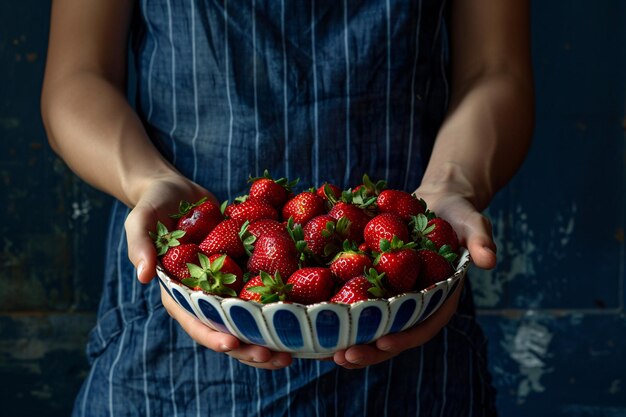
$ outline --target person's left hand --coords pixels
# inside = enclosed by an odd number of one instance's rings
[[[460,193],[448,192],[432,192],[424,187],[416,190],[416,195],[424,199],[428,203],[428,208],[449,222],[457,232],[461,246],[465,247],[469,250],[472,261],[478,267],[484,269],[492,269],[496,264],[495,245],[492,235],[491,224],[474,206],[471,201]],[[430,317],[422,323],[402,332],[384,336],[369,345],[357,345],[335,353],[332,359],[339,365],[348,369],[357,369],[385,361],[407,350],[424,344],[436,336],[452,317],[456,311],[463,286],[458,286],[454,294]]]

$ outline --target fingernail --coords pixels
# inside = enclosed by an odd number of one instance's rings
[[[282,362],[279,361],[279,360],[275,360],[271,362],[273,366],[280,367],[282,366]]]
[[[219,348],[223,351],[221,352],[228,352],[232,350],[230,347],[224,344],[223,344],[219,346],[221,347]]]
[[[140,261],[137,267],[137,275],[138,279],[141,279],[141,275],[143,271],[145,268],[145,263],[142,259],[142,261]]]
[[[377,345],[377,347],[378,349],[384,351],[390,351],[392,346],[387,344],[380,344],[382,345]]]
[[[493,253],[495,256],[496,252],[495,248],[489,247],[487,246],[483,246],[483,250],[484,249],[489,252]]]
[[[358,365],[362,364],[364,359],[362,356],[360,356],[353,359],[349,360],[350,363]]]

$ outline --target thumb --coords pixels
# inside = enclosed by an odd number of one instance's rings
[[[147,283],[151,281],[156,274],[156,265],[157,255],[154,243],[150,237],[149,231],[153,231],[157,221],[155,212],[152,208],[142,205],[137,205],[129,214],[126,220],[125,225],[128,247],[128,254],[129,258],[136,268],[138,280],[142,283]]]
[[[492,236],[492,225],[488,218],[478,212],[474,212],[467,217],[460,227],[459,233],[461,238],[465,243],[474,264],[481,269],[493,269],[496,265],[497,260],[496,253],[496,246]]]

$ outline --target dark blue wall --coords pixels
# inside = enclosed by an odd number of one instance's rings
[[[534,145],[521,172],[497,197],[490,211],[501,259],[495,272],[471,271],[481,322],[490,340],[490,365],[498,393],[502,416],[626,416],[626,322],[624,312],[626,185],[626,3],[619,0],[596,2],[569,1],[537,2],[533,5],[533,42],[537,92],[537,125]],[[94,318],[100,290],[103,243],[109,199],[78,180],[49,150],[39,116],[38,102],[46,48],[49,5],[33,0],[0,3],[0,159],[0,393],[0,416],[66,416],[86,370],[83,346]]]
[[[503,416],[626,416],[626,379],[625,252],[624,237],[626,210],[626,112],[626,2],[616,1],[586,1],[533,2],[533,51],[537,97],[537,121],[533,147],[521,172],[497,198],[489,211],[502,258],[497,270],[487,273],[473,270],[477,302],[481,309],[480,319],[489,338],[491,368],[499,394],[499,404]]]

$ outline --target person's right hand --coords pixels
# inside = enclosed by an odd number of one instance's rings
[[[149,283],[156,275],[157,256],[154,244],[149,235],[149,231],[155,231],[157,221],[161,221],[169,230],[173,230],[175,223],[168,215],[178,211],[178,205],[181,200],[194,202],[205,196],[217,203],[215,197],[207,190],[178,174],[172,174],[150,180],[142,190],[139,199],[127,218],[125,223],[128,245],[128,256],[137,269],[137,277],[141,283]],[[214,351],[225,353],[245,364],[266,369],[279,369],[291,364],[291,356],[286,353],[278,353],[261,346],[244,344],[233,336],[213,330],[183,309],[161,287],[161,297],[163,305],[171,317],[176,320],[191,338],[201,345]]]

